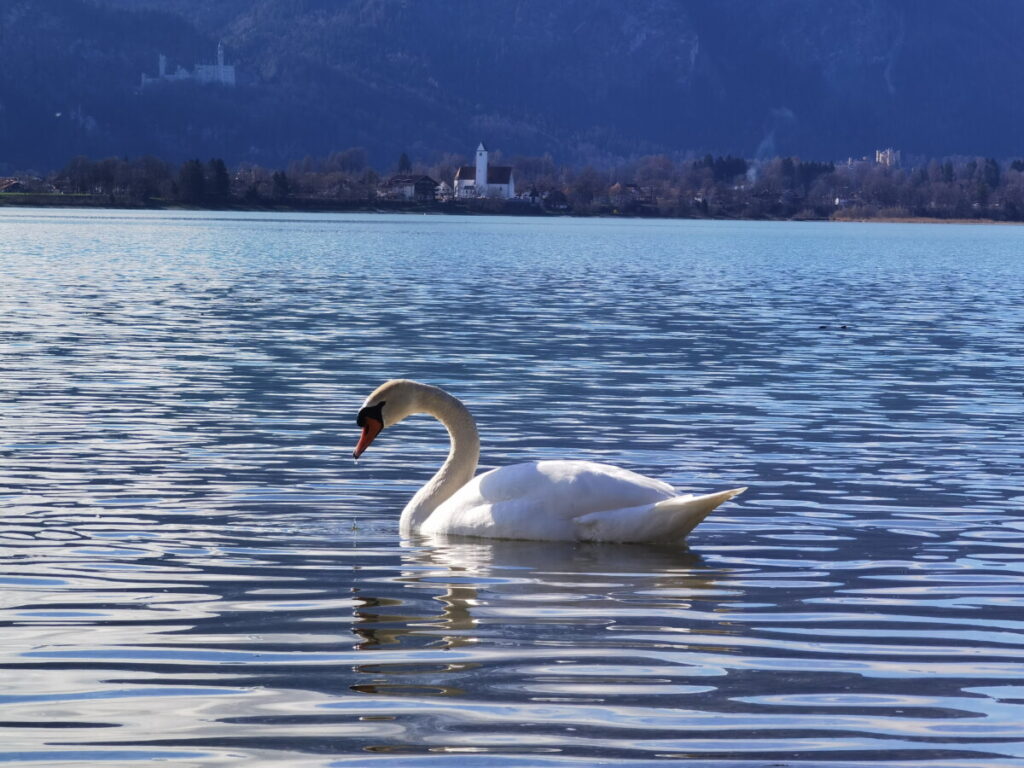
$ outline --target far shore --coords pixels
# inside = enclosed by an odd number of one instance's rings
[[[1024,222],[997,220],[989,218],[951,218],[947,219],[932,217],[868,217],[846,218],[835,216],[828,219],[817,219],[821,221],[827,221],[857,223],[901,223],[934,224],[984,224],[1007,225],[1022,225]]]
[[[487,215],[552,218],[556,217],[715,221],[764,221],[931,224],[975,224],[1020,225],[1024,222],[999,220],[988,218],[945,218],[904,216],[846,217],[840,212],[827,217],[800,216],[789,217],[665,216],[654,210],[600,212],[579,214],[569,210],[553,210],[521,201],[477,201],[426,202],[386,200],[339,200],[303,198],[280,201],[262,201],[254,205],[240,200],[221,206],[192,206],[160,199],[137,201],[100,194],[0,193],[0,208],[96,209],[146,211],[200,211],[290,213],[389,213],[451,215]]]

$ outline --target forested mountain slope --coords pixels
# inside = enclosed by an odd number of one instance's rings
[[[890,145],[918,155],[979,154],[1006,157],[1024,152],[1024,2],[1004,0],[573,0],[143,0],[0,0],[0,166],[50,168],[78,152],[91,155],[155,153],[173,161],[194,155],[273,164],[361,145],[379,165],[392,161],[404,149],[415,159],[470,152],[481,139],[509,154],[550,154],[567,163],[596,163],[656,152],[789,154],[832,160]],[[219,40],[238,73],[237,88],[180,82],[139,90],[140,73],[155,74],[157,54],[165,53],[173,66],[212,61]]]

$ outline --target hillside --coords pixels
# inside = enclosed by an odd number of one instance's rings
[[[409,2],[398,0],[188,0],[0,0],[0,168],[53,167],[77,152],[92,155],[154,153],[171,160],[216,156],[271,165],[360,145],[382,166],[404,149],[415,159],[470,151],[481,138],[510,154],[551,154],[564,162],[600,164],[647,153],[797,154],[806,158],[836,159],[891,145],[917,155],[978,154],[1006,157],[1024,153],[1024,45],[1024,5],[1016,0],[716,0],[559,0],[456,0]],[[140,73],[155,74],[157,53],[164,52],[174,66],[212,60],[217,42],[223,40],[229,61],[237,65],[237,88],[174,82],[138,92]]]

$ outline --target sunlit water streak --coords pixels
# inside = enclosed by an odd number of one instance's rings
[[[1024,354],[1024,229],[994,227],[513,220],[488,218],[1,211],[0,216],[0,563],[0,762],[55,765],[137,764],[162,757],[176,765],[316,766],[377,761],[399,765],[638,765],[685,757],[702,765],[1024,766]],[[445,432],[425,419],[386,433],[357,466],[350,460],[356,408],[376,383],[399,374],[437,383],[464,397],[479,418],[485,467],[549,456],[613,462],[697,491],[751,485],[692,534],[689,549],[399,539],[397,513],[446,453]]]

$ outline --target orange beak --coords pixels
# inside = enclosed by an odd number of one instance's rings
[[[383,424],[380,420],[370,417],[365,417],[365,421],[359,441],[353,452],[353,458],[358,459],[370,445],[383,428]]]

